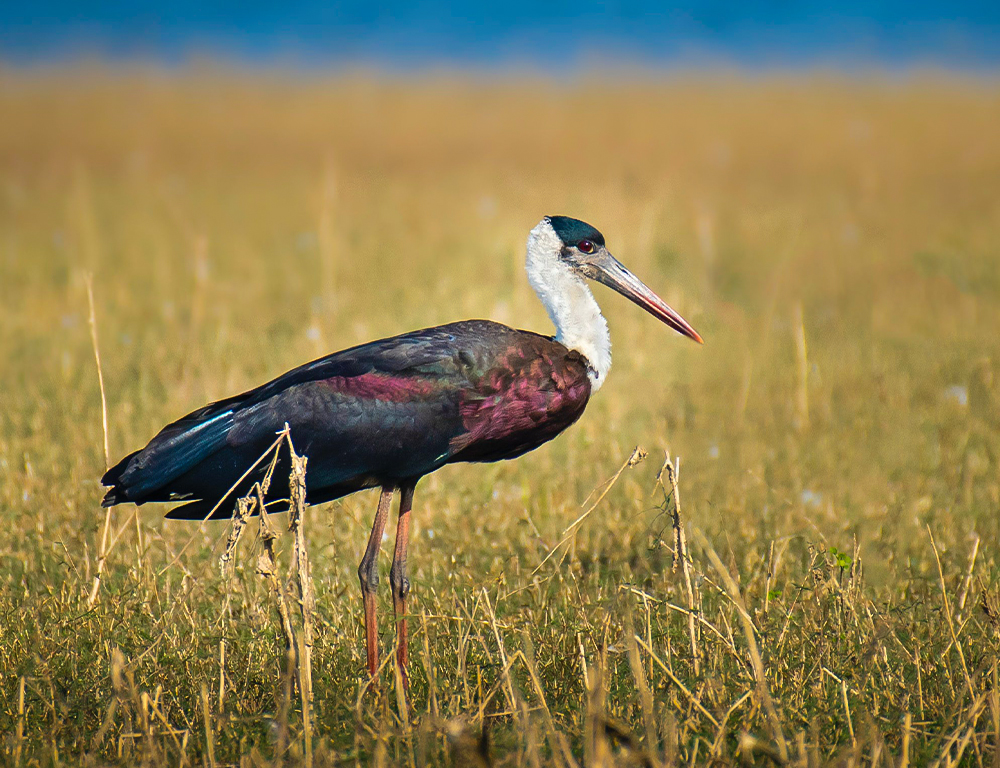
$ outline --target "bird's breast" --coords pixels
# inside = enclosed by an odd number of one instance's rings
[[[452,441],[454,460],[489,461],[517,456],[553,438],[577,420],[584,410],[590,394],[590,382],[585,361],[577,354],[550,340],[536,337],[528,343],[512,346],[494,359],[494,363],[469,390],[461,394],[459,408],[464,432]]]

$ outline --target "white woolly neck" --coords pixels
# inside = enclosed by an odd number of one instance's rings
[[[526,269],[529,282],[542,302],[556,328],[556,340],[583,355],[588,361],[590,368],[591,391],[595,392],[603,385],[611,366],[611,345],[608,327],[597,303],[583,278],[575,274],[559,257],[563,244],[547,219],[543,219],[528,235]]]

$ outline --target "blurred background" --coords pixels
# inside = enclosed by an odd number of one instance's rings
[[[994,68],[1000,61],[1000,10],[994,2],[887,2],[695,2],[675,4],[648,2],[552,2],[458,3],[441,0],[380,3],[303,0],[287,3],[196,2],[192,0],[90,3],[44,0],[38,3],[5,3],[0,12],[0,41],[5,59],[32,63],[70,60],[85,55],[125,60],[140,59],[175,66],[199,54],[257,66],[279,64],[306,68],[367,66],[404,72],[413,67],[470,67],[498,73],[515,66],[565,74],[583,67],[638,66],[655,68],[724,65],[755,68],[825,66],[854,70],[870,67],[939,66],[977,70]]]

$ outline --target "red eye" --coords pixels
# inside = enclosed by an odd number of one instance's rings
[[[593,242],[589,240],[584,239],[579,242],[577,246],[578,250],[585,254],[590,254],[594,252],[595,246]]]

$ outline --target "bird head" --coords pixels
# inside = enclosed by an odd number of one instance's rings
[[[702,344],[702,338],[689,324],[611,254],[606,247],[604,236],[594,227],[582,221],[564,216],[546,216],[531,233],[540,247],[528,250],[546,254],[546,258],[554,258],[578,277],[597,281],[615,290],[676,331]]]

